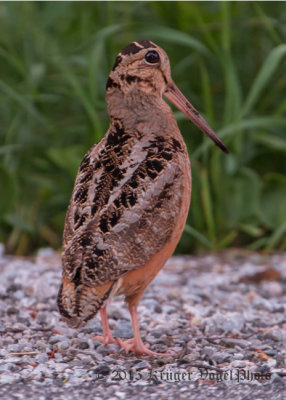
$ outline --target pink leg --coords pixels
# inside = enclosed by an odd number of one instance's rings
[[[112,336],[112,334],[109,327],[107,313],[106,306],[104,306],[101,310],[100,308],[100,313],[102,324],[103,332],[103,336],[98,335],[98,336],[93,337],[92,340],[97,340],[105,344],[105,345],[117,343],[115,339]]]
[[[142,355],[144,354],[149,355],[173,356],[177,355],[175,354],[159,353],[149,350],[149,344],[145,345],[142,341],[140,333],[139,328],[137,313],[137,307],[134,305],[129,305],[129,310],[131,315],[134,334],[134,338],[130,339],[127,340],[123,342],[120,338],[116,338],[117,343],[123,348],[124,348],[127,354],[130,350],[137,354]]]

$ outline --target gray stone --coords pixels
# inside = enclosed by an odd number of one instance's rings
[[[250,346],[250,342],[246,340],[233,338],[224,338],[222,339],[221,340],[221,344],[223,344],[228,347],[233,347],[237,346],[241,348],[246,348]]]
[[[79,368],[75,369],[74,374],[74,376],[79,377],[80,377],[87,374],[88,371],[86,369],[82,369]]]
[[[44,363],[48,361],[48,355],[45,353],[41,353],[37,355],[36,354],[35,361],[37,363]]]
[[[70,345],[70,342],[68,341],[62,341],[57,344],[58,349],[65,350],[69,349]]]
[[[145,361],[142,361],[134,365],[134,369],[138,370],[147,368],[151,368],[151,367],[150,363],[144,360]]]
[[[0,357],[2,358],[3,356],[3,358],[7,356],[9,353],[7,350],[8,349],[2,349],[4,348],[0,349]]]
[[[273,355],[274,357],[277,353],[277,350],[273,349],[268,349],[270,350],[265,350],[265,354],[272,357]]]
[[[244,354],[240,353],[236,353],[233,355],[233,359],[236,360],[243,360],[244,358]]]
[[[5,363],[0,365],[0,371],[18,371],[19,369],[19,368],[16,364],[9,362]]]
[[[277,342],[282,341],[283,341],[283,334],[282,330],[277,327],[278,328],[273,328],[269,330],[269,331],[264,334],[264,338],[266,339],[268,338]]]
[[[23,344],[17,343],[18,344],[12,343],[14,344],[9,344],[7,348],[10,353],[22,352],[21,351],[23,350],[24,346]]]
[[[21,377],[20,374],[10,373],[4,373],[0,375],[0,384],[13,384],[17,383],[21,381]]]
[[[23,291],[24,290],[16,290],[13,294],[13,298],[18,301],[23,299],[25,295]]]
[[[231,366],[234,368],[245,368],[246,366],[246,362],[242,360],[235,360],[231,362]]]
[[[274,307],[269,300],[260,297],[256,297],[253,302],[253,307],[260,310],[264,310],[266,311],[273,312]]]
[[[273,384],[274,383],[275,385],[279,384],[277,385],[285,386],[285,381],[280,375],[276,373],[272,373],[271,375],[271,379],[269,380],[269,384]]]
[[[19,314],[17,313],[19,313],[19,309],[13,306],[12,307],[8,307],[6,311],[7,315]]]
[[[202,326],[204,329],[205,335],[209,336],[214,335],[225,333],[235,333],[238,331],[240,332],[244,326],[245,320],[242,314],[238,313],[231,313],[223,314],[218,311],[212,317],[206,318],[202,321]]]
[[[82,341],[78,344],[78,348],[84,350],[84,349],[88,349],[89,347],[89,346],[88,342],[84,341]]]
[[[62,335],[57,334],[52,336],[51,336],[49,340],[49,343],[53,345],[54,344],[58,343],[58,342],[66,340],[64,339],[66,338]]]
[[[227,361],[230,361],[231,357],[232,356],[228,353],[224,352],[216,352],[218,353],[214,353],[211,357],[211,359],[219,364],[223,363]]]
[[[48,343],[43,340],[37,340],[36,344],[37,350],[42,350],[48,352],[46,351],[50,351],[50,347]]]
[[[162,307],[158,304],[157,304],[154,309],[155,312],[158,313],[162,313]]]
[[[114,329],[113,332],[113,336],[115,337],[124,338],[128,339],[133,337],[133,331],[131,323],[127,322],[124,320],[119,320],[120,324],[117,324]]]
[[[39,301],[43,301],[49,298],[51,293],[51,288],[48,281],[45,277],[39,277],[33,284],[33,294],[35,298]]]
[[[50,317],[49,313],[45,311],[42,311],[38,313],[36,319],[37,323],[41,325],[46,324],[47,324],[47,322]]]

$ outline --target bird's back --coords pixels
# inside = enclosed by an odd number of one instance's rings
[[[66,218],[63,247],[63,283],[58,300],[59,308],[70,324],[75,326],[92,318],[112,292],[113,285],[123,276],[130,271],[138,270],[151,260],[171,239],[180,216],[183,198],[190,198],[190,175],[187,151],[173,116],[168,127],[160,128],[161,117],[157,116],[158,126],[154,125],[146,133],[140,122],[131,129],[126,129],[121,119],[112,119],[110,128],[100,143],[90,149],[81,163]],[[94,299],[93,306],[87,308],[85,303],[90,302]]]

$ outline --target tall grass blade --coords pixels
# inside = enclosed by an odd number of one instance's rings
[[[186,224],[184,228],[184,232],[188,233],[190,235],[200,242],[203,245],[207,248],[210,249],[212,248],[212,245],[210,241],[201,233],[191,226],[187,224]]]
[[[286,54],[286,44],[281,44],[273,49],[269,54],[261,68],[253,83],[245,102],[242,108],[240,116],[242,118],[248,114],[255,105],[262,93],[262,92],[274,74],[276,69],[277,69],[283,58]]]
[[[157,39],[163,40],[165,42],[181,45],[188,47],[198,52],[203,55],[207,56],[211,56],[211,52],[208,49],[202,42],[195,38],[184,32],[167,27],[157,26],[156,28],[152,27],[145,28],[144,31],[138,30],[137,32],[139,36],[146,37],[146,33],[150,37]]]
[[[265,250],[270,251],[272,250],[278,245],[279,241],[285,238],[286,232],[286,220],[284,223],[275,230],[269,239],[265,248]]]
[[[7,97],[16,102],[21,106],[21,108],[25,110],[28,114],[34,118],[39,122],[44,125],[47,125],[48,122],[43,114],[39,112],[37,108],[35,108],[33,104],[27,96],[25,96],[19,93],[10,86],[7,84],[2,80],[0,80],[0,92],[4,93]]]
[[[216,238],[215,225],[212,208],[212,199],[210,191],[208,174],[207,173],[206,169],[202,168],[200,173],[201,179],[201,188],[202,186],[201,192],[202,202],[204,213],[205,218],[208,231],[209,239],[212,244],[213,247],[215,247]]]
[[[235,135],[240,134],[244,130],[249,130],[264,129],[262,130],[269,129],[273,129],[278,127],[281,128],[286,128],[286,118],[273,116],[268,117],[261,117],[251,118],[239,121],[240,122],[235,122],[216,132],[220,138],[225,139]],[[192,157],[196,159],[211,146],[214,144],[210,141],[205,142],[201,145],[192,153]]]

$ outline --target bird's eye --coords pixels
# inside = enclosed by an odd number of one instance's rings
[[[148,51],[145,56],[145,60],[147,63],[154,64],[159,62],[160,61],[160,57],[157,51],[151,50],[152,51]]]

